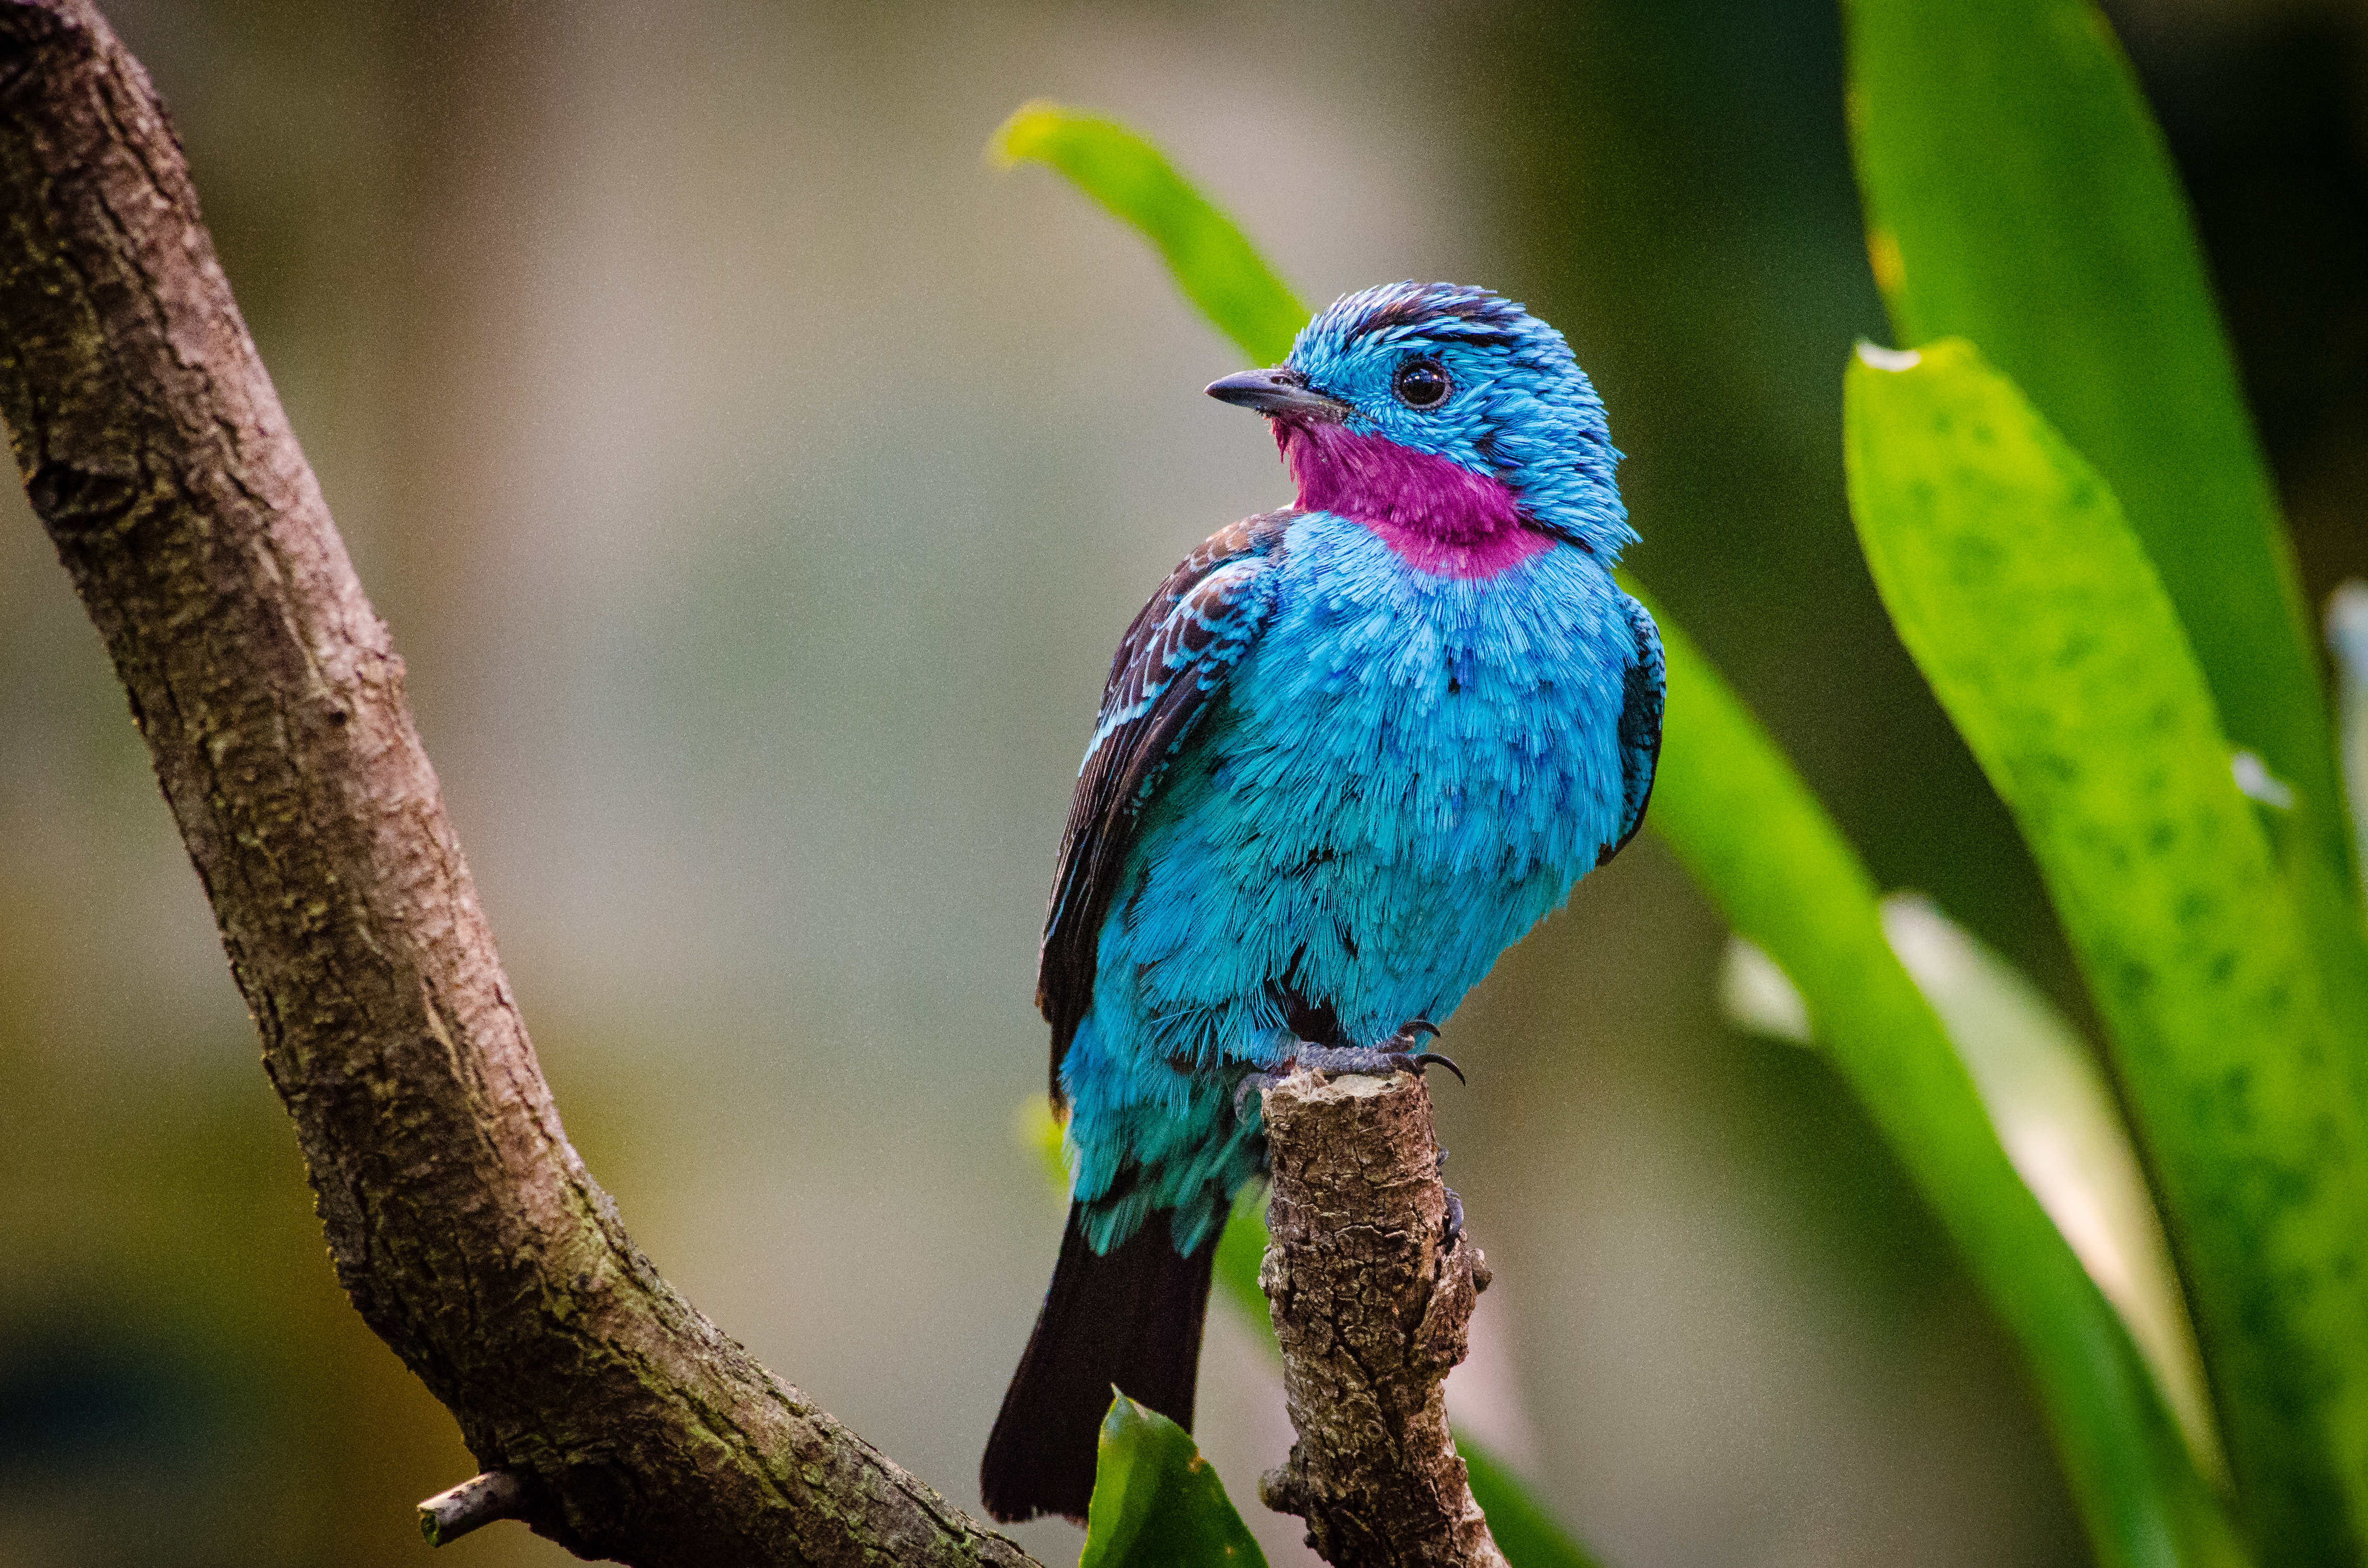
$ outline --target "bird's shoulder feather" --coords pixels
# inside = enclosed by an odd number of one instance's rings
[[[1091,999],[1099,937],[1135,825],[1173,760],[1265,623],[1272,607],[1273,570],[1281,558],[1285,532],[1300,513],[1287,510],[1250,517],[1214,534],[1174,569],[1136,615],[1118,646],[1103,692],[1096,730],[1082,766],[1059,855],[1040,955],[1037,1002],[1052,1028],[1051,1090],[1056,1104],[1063,1100],[1060,1066]]]

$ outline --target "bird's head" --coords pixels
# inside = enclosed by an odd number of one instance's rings
[[[1613,478],[1620,454],[1611,446],[1602,403],[1560,334],[1504,297],[1469,287],[1405,282],[1371,289],[1339,298],[1302,330],[1282,367],[1226,377],[1207,388],[1211,396],[1268,415],[1304,507],[1338,512],[1372,527],[1403,552],[1458,575],[1482,575],[1556,539],[1588,551],[1608,567],[1634,538]]]

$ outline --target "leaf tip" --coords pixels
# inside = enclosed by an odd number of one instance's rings
[[[1918,350],[1886,348],[1862,338],[1856,345],[1855,352],[1860,361],[1873,369],[1898,373],[1913,369],[1922,362],[1922,355]]]
[[[985,162],[997,169],[1008,169],[1040,154],[1054,132],[1075,116],[1068,108],[1050,99],[1037,98],[1025,101],[996,130],[982,152]]]

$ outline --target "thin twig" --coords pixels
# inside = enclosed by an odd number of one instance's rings
[[[1270,1236],[1260,1276],[1284,1356],[1286,1403],[1298,1437],[1286,1466],[1266,1476],[1260,1494],[1269,1506],[1306,1519],[1310,1544],[1337,1568],[1505,1568],[1452,1443],[1443,1403],[1444,1377],[1467,1354],[1469,1317],[1488,1277],[1485,1260],[1461,1224],[1460,1208],[1441,1182],[1429,1094],[1417,1074],[1321,1079],[1302,1070],[1265,1091],[1264,1110],[1273,1161]]]
[[[419,1522],[423,1537],[431,1547],[439,1547],[497,1520],[519,1517],[526,1510],[527,1494],[524,1485],[511,1472],[497,1471],[482,1473],[418,1504]]]

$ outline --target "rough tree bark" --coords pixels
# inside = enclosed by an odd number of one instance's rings
[[[486,1474],[429,1502],[431,1540],[513,1516],[578,1553],[641,1564],[1026,1564],[1031,1562],[759,1366],[655,1274],[568,1142],[510,993],[403,692],[403,665],[360,586],[215,259],[175,135],[144,74],[88,0],[0,0],[0,407],[28,494],[111,655],[262,1039],[265,1067],[294,1122],[338,1278],[362,1316],[451,1412]],[[1274,1091],[1277,1247],[1268,1257],[1300,1444],[1284,1484],[1335,1562],[1498,1563],[1440,1416],[1438,1381],[1461,1355],[1480,1259],[1465,1239],[1445,1248],[1427,1096],[1417,1080],[1294,1081]]]
[[[1416,1074],[1324,1080],[1302,1071],[1264,1092],[1274,1175],[1269,1218],[1271,1240],[1259,1275],[1284,1357],[1287,1410],[1299,1437],[1285,1466],[1264,1478],[1260,1494],[1269,1506],[1306,1519],[1310,1543],[1336,1568],[1505,1568],[1450,1435],[1443,1402],[1443,1379],[1468,1351],[1468,1319],[1489,1274],[1441,1180],[1428,1088]]]
[[[567,1141],[517,1010],[403,693],[403,666],[362,591],[218,267],[175,136],[143,73],[87,0],[17,0],[0,7],[0,400],[28,494],[113,658],[263,1040],[265,1066],[295,1123],[338,1277],[363,1317],[453,1413],[481,1465],[518,1478],[528,1523],[580,1553],[651,1565],[829,1563],[1019,1564],[1030,1561],[757,1365],[657,1276]]]

